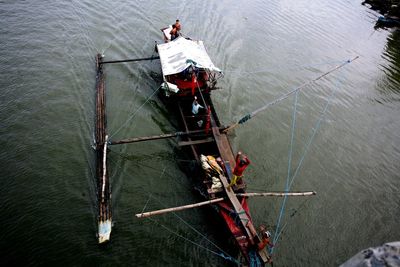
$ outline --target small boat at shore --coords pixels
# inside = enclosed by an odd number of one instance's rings
[[[386,15],[384,16],[379,16],[377,23],[376,21],[376,26],[390,27],[399,26],[400,26],[400,18],[395,16],[390,16]]]

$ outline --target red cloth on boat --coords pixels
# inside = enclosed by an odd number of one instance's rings
[[[260,243],[258,243],[258,250],[262,250],[263,249],[268,245],[271,247],[273,247],[273,245],[270,240],[270,239],[264,236],[263,237]]]
[[[178,86],[179,89],[183,90],[187,89],[191,89],[193,94],[193,92],[197,87],[197,82],[201,88],[204,84],[205,83],[200,80],[197,80],[194,75],[194,77],[190,81],[186,81],[181,79],[177,79],[173,82]]]

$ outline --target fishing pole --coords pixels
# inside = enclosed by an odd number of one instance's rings
[[[322,74],[314,79],[304,83],[298,87],[291,91],[274,100],[246,115],[240,119],[240,120],[226,128],[226,129],[222,131],[225,133],[234,128],[240,124],[242,124],[246,122],[255,116],[262,111],[275,104],[287,98],[291,95],[302,89],[308,85],[309,85],[321,79],[331,73],[337,70],[350,63],[359,58],[359,56],[357,56],[353,58],[348,60],[332,69]]]

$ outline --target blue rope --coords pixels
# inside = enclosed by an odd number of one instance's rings
[[[255,251],[253,250],[251,251],[250,251],[248,255],[249,255],[250,261],[250,267],[258,267],[263,266],[260,261],[260,260],[257,255]]]
[[[289,148],[288,163],[288,169],[286,181],[285,192],[289,192],[290,186],[289,188],[290,174],[291,164],[292,158],[292,154],[294,141],[294,137],[296,121],[297,106],[298,100],[298,90],[295,95],[293,113],[292,127],[291,134],[291,139]],[[277,222],[277,226],[274,235],[273,244],[275,244],[277,240],[277,234],[279,230],[281,220],[283,216],[287,199],[287,195],[285,195],[285,196],[282,203],[280,213]],[[272,254],[274,249],[274,247],[273,246],[270,250],[270,254]]]
[[[146,100],[135,112],[131,115],[121,127],[116,130],[113,134],[109,136],[109,139],[111,139],[111,137],[118,133],[129,121],[134,118],[138,111],[153,97],[158,91],[161,87],[160,87],[156,89]]]
[[[292,135],[289,156],[288,173],[286,186],[285,191],[288,193],[294,181],[297,176],[298,172],[301,167],[305,157],[319,128],[329,106],[333,98],[335,91],[336,90],[332,89],[331,93],[318,120],[308,141],[305,147],[300,161],[293,175],[290,180],[290,182],[288,185],[288,180],[290,177],[290,169],[292,154],[293,136],[295,120],[296,116],[295,111],[296,113],[297,97],[297,93],[296,93],[294,113],[293,112]],[[273,248],[270,248],[270,254],[272,254],[277,242],[283,230],[283,228],[279,230],[281,218],[283,215],[287,196],[285,196],[282,204],[279,216],[276,230],[274,234],[273,244],[275,245]],[[336,86],[337,88],[341,88],[341,84],[339,79],[337,79]]]
[[[289,187],[289,189],[292,185],[302,164],[304,159],[313,140],[317,132],[320,127],[321,123],[332,100],[335,93],[335,90],[332,89],[331,93],[325,106],[314,128],[313,127],[313,132],[309,140],[304,149],[304,151],[300,161],[291,180]],[[343,84],[342,83],[341,84],[339,79],[338,78],[336,82],[336,86],[338,89],[342,88]],[[344,78],[344,74],[342,74],[343,76]]]

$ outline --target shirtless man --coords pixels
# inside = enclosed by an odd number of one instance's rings
[[[181,29],[181,25],[179,19],[177,19],[175,25],[177,29],[178,33]]]
[[[171,37],[171,41],[177,38],[179,35],[175,24],[173,25],[172,26],[172,30],[170,32]]]

